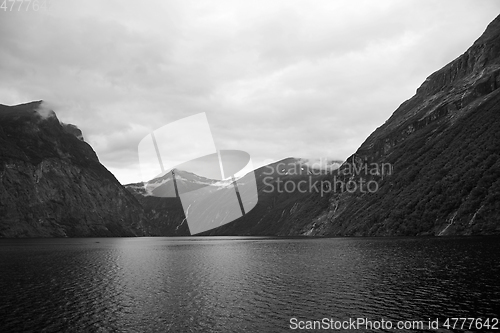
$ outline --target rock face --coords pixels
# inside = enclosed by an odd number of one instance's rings
[[[144,222],[142,206],[136,200],[99,161],[94,151],[83,139],[82,133],[76,126],[60,123],[54,112],[42,112],[42,101],[13,106],[0,105],[0,237],[103,236],[131,236],[144,234]]]
[[[373,132],[342,168],[346,169],[354,165],[377,166],[387,163],[393,167],[392,175],[350,175],[343,178],[358,180],[363,176],[378,183],[379,190],[373,193],[335,193],[330,196],[329,208],[311,221],[303,233],[314,235],[452,235],[487,234],[500,233],[500,111],[500,25],[499,16],[487,28],[483,35],[461,56],[427,78],[412,98],[402,104],[384,124]]]

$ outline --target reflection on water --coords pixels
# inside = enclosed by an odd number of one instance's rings
[[[431,318],[464,317],[497,317],[500,306],[500,257],[500,243],[498,238],[418,238],[367,239],[351,238],[321,239],[291,239],[228,237],[189,238],[123,238],[0,240],[0,331],[106,331],[239,332],[270,332],[289,331],[290,319],[294,317],[303,320],[366,318],[373,320],[427,320]]]

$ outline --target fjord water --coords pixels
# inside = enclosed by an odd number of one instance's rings
[[[163,332],[271,332],[290,331],[290,319],[307,320],[363,318],[374,320],[425,320],[450,317],[498,318],[500,306],[500,238],[361,238],[291,239],[236,237],[191,237],[179,238],[4,239],[0,241],[0,332],[20,331]]]

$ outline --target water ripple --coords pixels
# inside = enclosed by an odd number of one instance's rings
[[[426,320],[430,318],[499,316],[496,310],[500,308],[500,284],[497,278],[500,272],[499,243],[495,238],[377,239],[285,239],[236,237],[210,238],[156,238],[0,240],[0,290],[0,332],[31,331],[53,332],[66,331],[119,332],[270,332],[289,331],[290,317],[306,320],[365,318],[372,320]]]

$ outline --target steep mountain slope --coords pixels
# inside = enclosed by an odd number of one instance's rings
[[[144,234],[142,206],[136,200],[99,161],[94,151],[83,139],[81,131],[75,126],[60,123],[53,111],[47,112],[40,101],[14,106],[0,105],[0,237],[40,237],[63,236],[131,236]]]
[[[402,104],[383,125],[374,131],[341,169],[352,170],[352,165],[374,167],[388,162],[393,168],[393,175],[355,174],[348,172],[342,176],[344,180],[364,178],[378,182],[378,190],[373,193],[332,193],[329,208],[307,226],[302,232],[313,235],[422,235],[483,234],[500,233],[500,88],[500,15],[489,25],[484,33],[464,54],[427,78],[412,98]]]
[[[254,209],[244,216],[230,223],[204,233],[206,235],[269,235],[288,236],[299,235],[302,229],[311,221],[311,217],[319,214],[328,207],[328,195],[323,194],[329,189],[322,188],[322,182],[329,178],[330,173],[310,167],[300,159],[288,158],[255,170],[258,194],[258,202]]]

